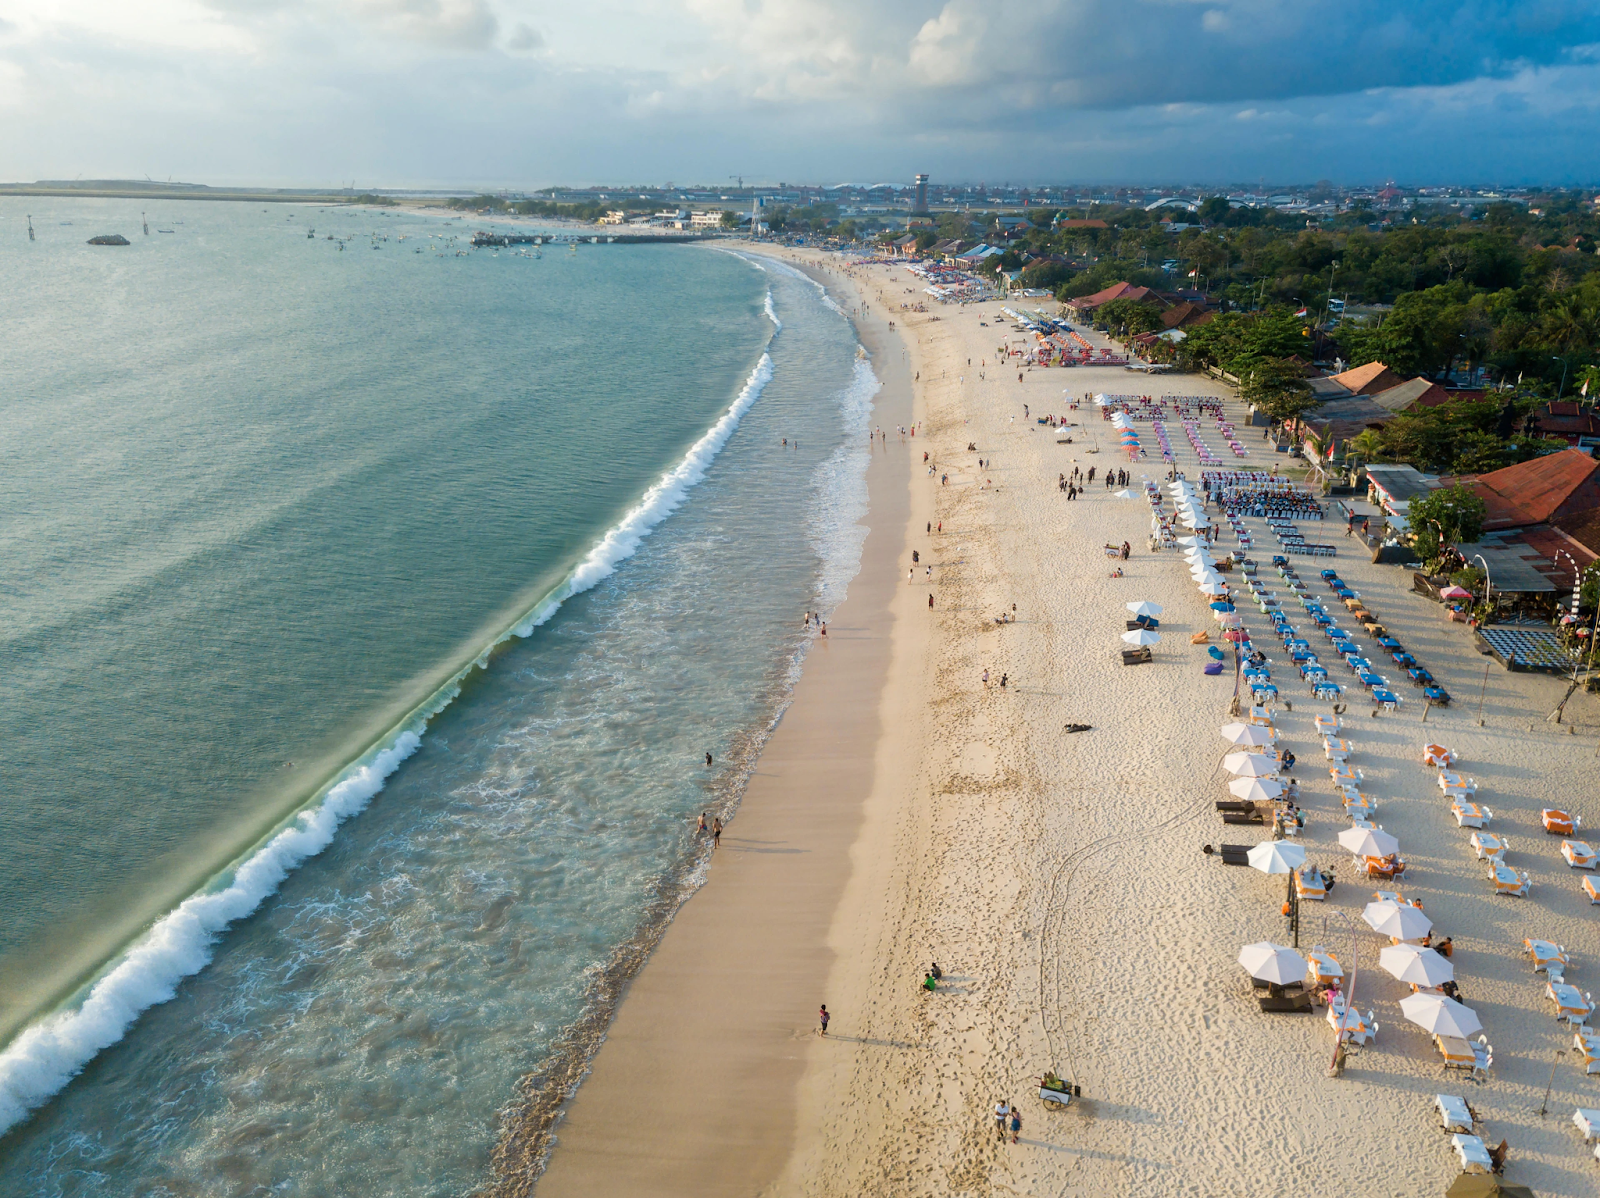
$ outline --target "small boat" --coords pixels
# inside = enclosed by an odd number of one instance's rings
[[[143,234],[146,236],[150,235],[150,230],[147,218],[143,212],[141,212],[141,217],[143,230]]]
[[[34,229],[31,222],[31,215],[27,217],[28,223],[28,234],[30,242],[36,240]]]

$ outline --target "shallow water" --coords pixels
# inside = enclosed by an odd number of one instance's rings
[[[606,993],[593,984],[694,882],[694,815],[737,797],[742,767],[781,708],[806,641],[799,612],[836,603],[859,554],[863,428],[873,383],[846,324],[807,280],[701,247],[591,247],[542,255],[440,252],[440,221],[193,203],[150,221],[175,233],[143,238],[122,203],[52,201],[69,219],[28,202],[42,240],[19,243],[15,203],[0,207],[8,316],[5,472],[12,497],[0,527],[11,570],[0,603],[16,681],[0,744],[8,790],[0,902],[23,914],[0,932],[0,992],[14,1014],[39,999],[38,962],[73,961],[45,982],[69,981],[205,880],[374,743],[397,745],[350,794],[348,823],[216,944],[214,957],[0,1144],[0,1189],[23,1194],[449,1194],[479,1185],[518,1077],[551,1067],[565,1030]],[[500,645],[413,745],[394,733],[437,688],[513,626],[528,634]],[[122,229],[134,247],[90,251],[86,223]],[[352,238],[343,252],[321,234],[354,226],[389,236]],[[576,569],[584,590],[543,618]]]

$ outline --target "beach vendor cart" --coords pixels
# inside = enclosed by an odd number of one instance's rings
[[[1052,1071],[1045,1074],[1040,1080],[1039,1098],[1047,1105],[1069,1106],[1075,1097],[1081,1096],[1081,1087],[1064,1080]]]

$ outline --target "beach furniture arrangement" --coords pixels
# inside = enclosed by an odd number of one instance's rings
[[[1561,854],[1571,868],[1577,869],[1592,870],[1596,868],[1596,853],[1587,842],[1564,839],[1561,846]]]
[[[1462,1097],[1440,1094],[1435,1096],[1435,1106],[1439,1114],[1441,1125],[1447,1132],[1466,1134],[1475,1134],[1477,1119],[1471,1108]]]
[[[1486,831],[1478,830],[1473,833],[1470,843],[1479,860],[1503,862],[1509,845],[1506,839]]]
[[[1581,824],[1581,819],[1564,810],[1549,808],[1542,810],[1541,817],[1543,826],[1547,834],[1571,837]]]
[[[1585,1023],[1595,1008],[1591,996],[1564,982],[1551,980],[1546,983],[1546,997],[1553,1003],[1556,1019],[1576,1024]]]
[[[1575,1030],[1573,1046],[1583,1059],[1585,1073],[1591,1075],[1600,1073],[1600,1033],[1585,1026],[1578,1026]],[[1586,1134],[1586,1139],[1591,1137]]]

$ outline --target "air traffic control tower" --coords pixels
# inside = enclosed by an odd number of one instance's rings
[[[919,213],[928,212],[927,184],[929,176],[925,174],[916,174],[915,179],[915,196],[914,211]]]

